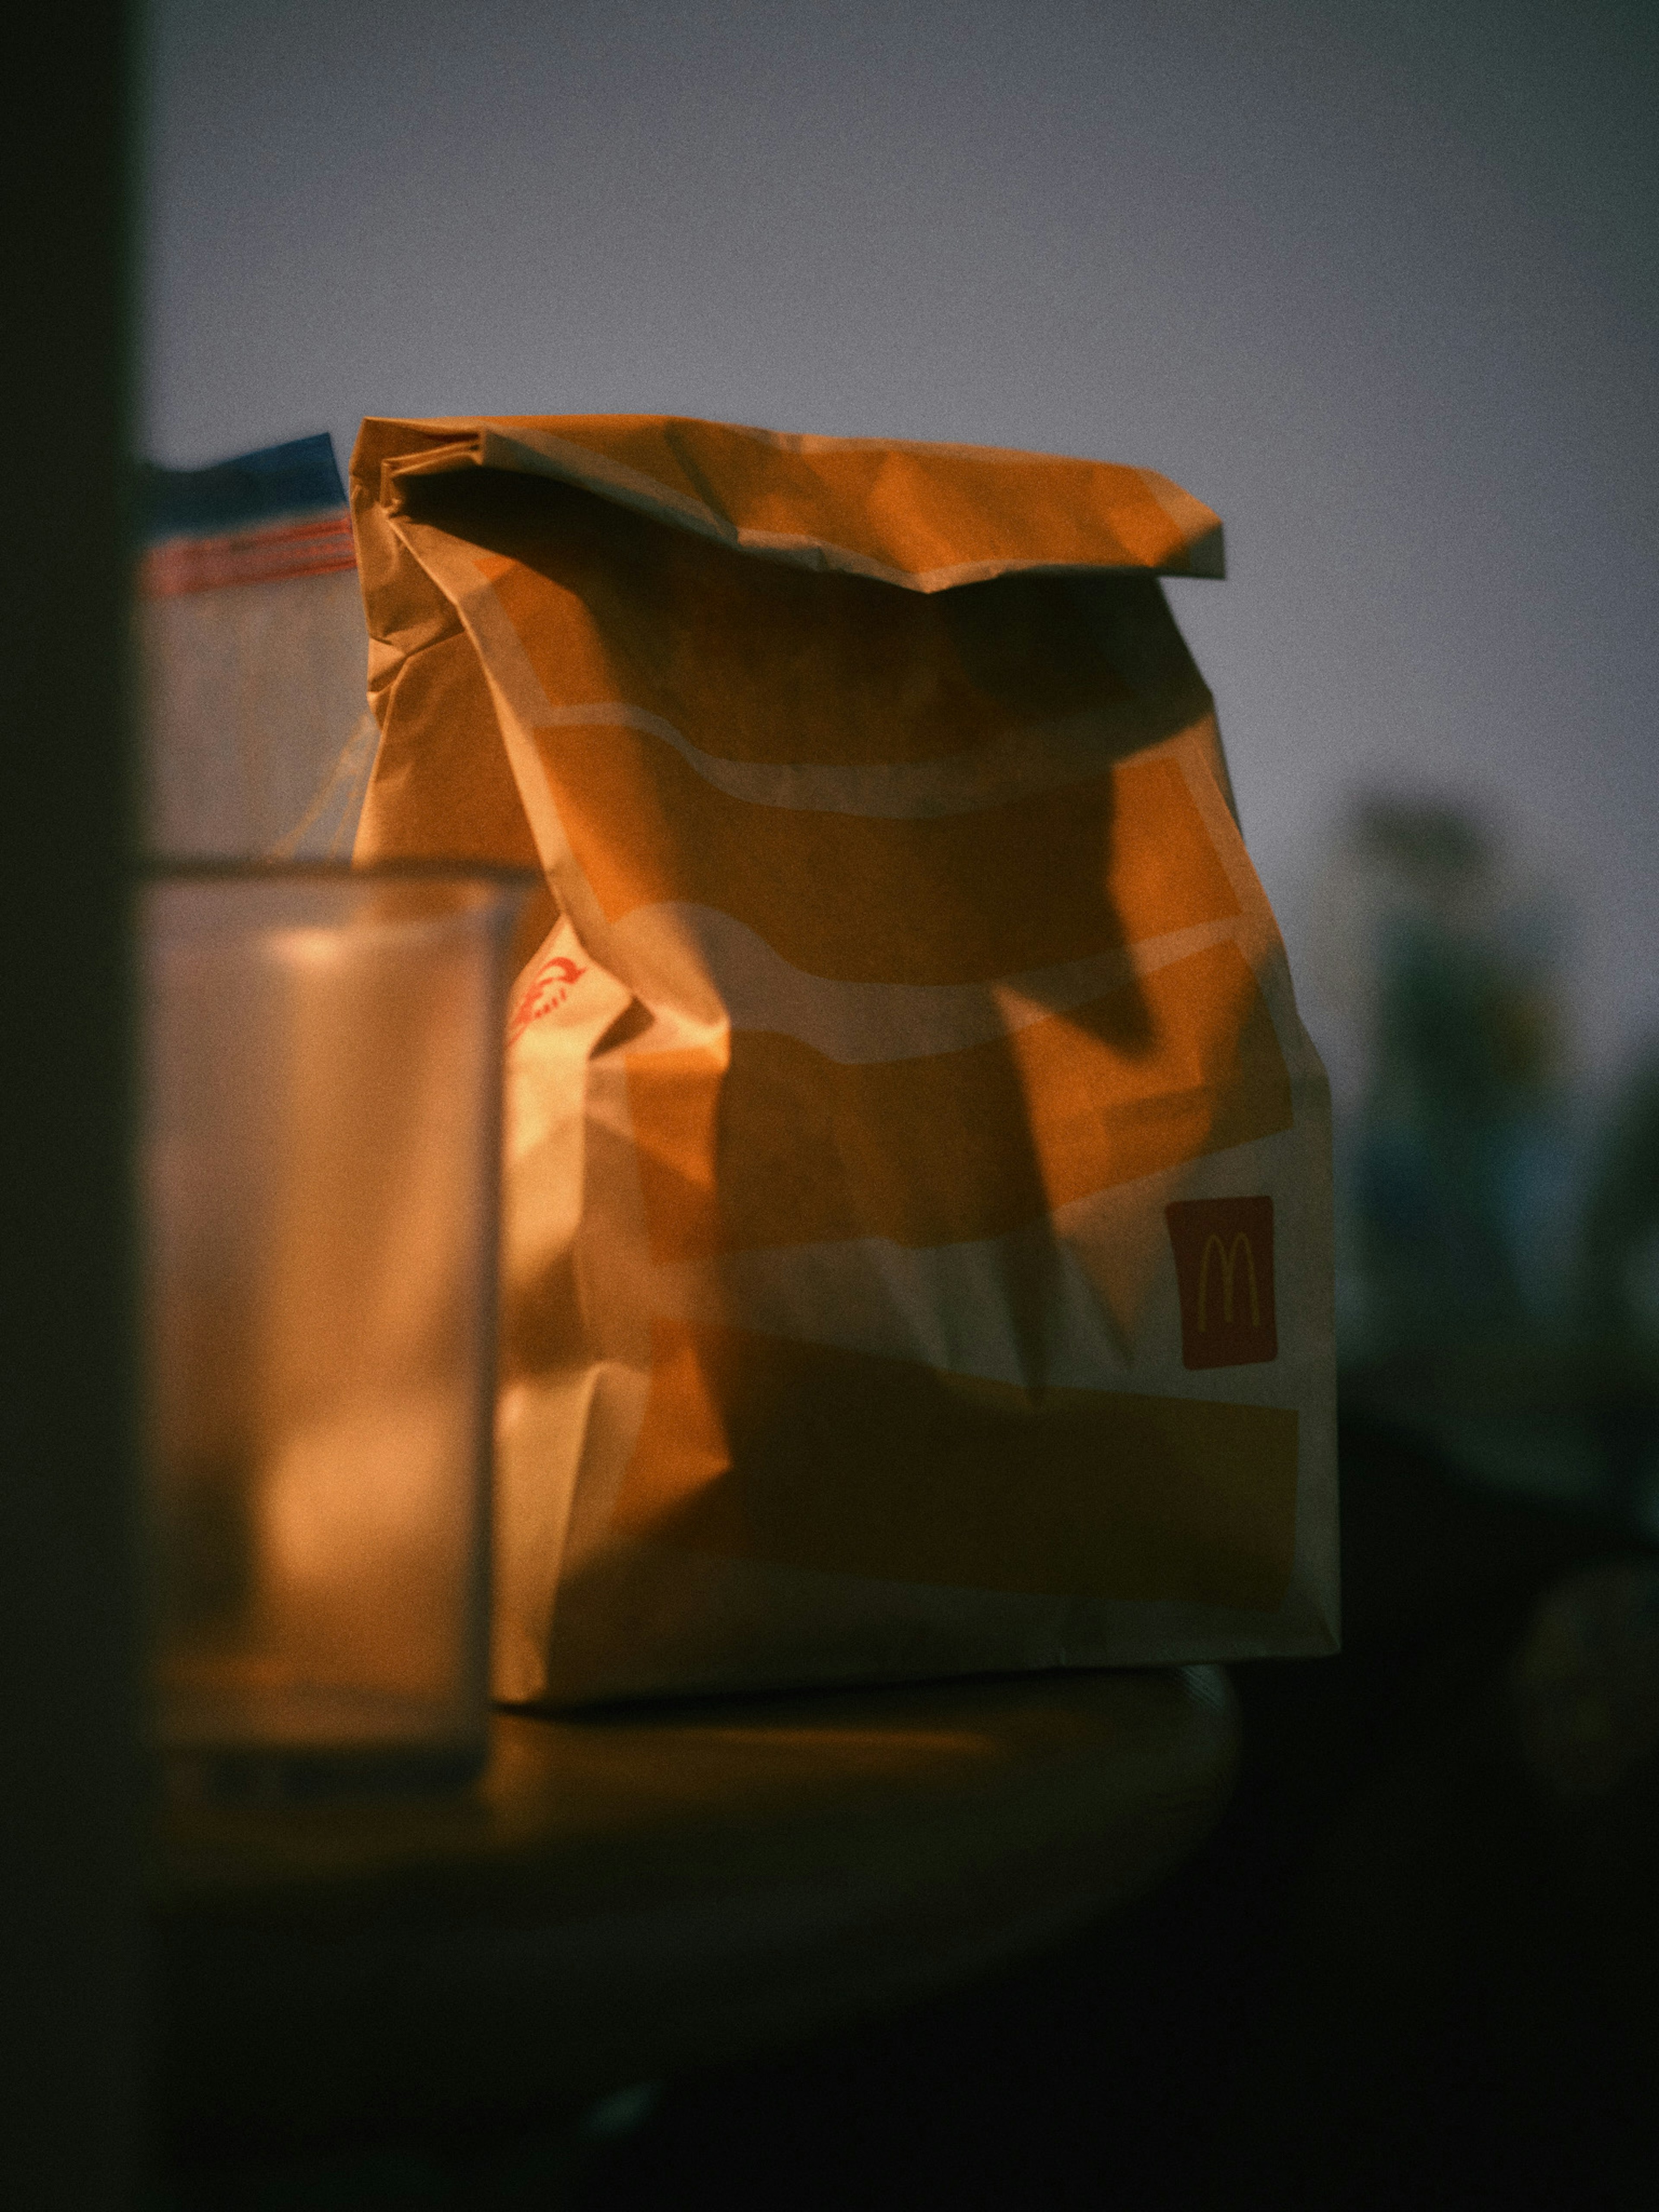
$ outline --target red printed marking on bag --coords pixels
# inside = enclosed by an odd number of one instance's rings
[[[513,1043],[537,1018],[563,1006],[576,981],[588,970],[566,956],[556,955],[548,959],[536,975],[512,1019],[507,1032],[507,1043]]]

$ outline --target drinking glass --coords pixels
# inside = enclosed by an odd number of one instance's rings
[[[432,1788],[464,1781],[482,1762],[487,1730],[489,1486],[493,1401],[502,1033],[508,945],[526,879],[465,867],[207,866],[158,870],[142,889],[142,1172],[147,1345],[146,1415],[154,1731],[175,1788],[277,1796],[357,1787]]]

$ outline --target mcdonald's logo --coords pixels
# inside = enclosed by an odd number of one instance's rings
[[[1274,1291],[1273,1200],[1266,1196],[1176,1202],[1165,1208],[1181,1298],[1183,1364],[1188,1370],[1271,1362],[1278,1352]]]
[[[1237,1231],[1230,1247],[1224,1246],[1221,1237],[1213,1231],[1206,1238],[1200,1267],[1197,1322],[1197,1332],[1201,1337],[1207,1332],[1210,1318],[1211,1262],[1215,1259],[1221,1291],[1221,1325],[1230,1328],[1234,1324],[1235,1274],[1241,1263],[1248,1269],[1251,1327],[1260,1328],[1259,1285],[1252,1243],[1247,1232]],[[1242,1291],[1239,1316],[1243,1320]]]

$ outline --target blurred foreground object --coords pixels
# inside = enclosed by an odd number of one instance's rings
[[[137,623],[147,780],[144,842],[150,851],[173,858],[347,858],[374,754],[375,731],[365,702],[367,647],[347,507],[330,437],[325,433],[191,471],[140,466],[137,508],[145,551],[139,565]]]
[[[144,1195],[157,1735],[175,1782],[276,1793],[335,1783],[426,1783],[465,1778],[482,1757],[484,1733],[489,1449],[493,1378],[503,956],[520,896],[515,884],[467,872],[202,869],[153,878],[143,890]]]
[[[15,435],[7,469],[9,522],[0,556],[0,1019],[9,1051],[0,1099],[0,1677],[5,1845],[0,1943],[10,2038],[0,2081],[0,2199],[33,2212],[130,2212],[137,2191],[147,2007],[137,1903],[140,1763],[137,1750],[135,1311],[130,1052],[132,1018],[130,849],[135,780],[127,681],[129,395],[132,388],[137,23],[131,8],[97,1],[34,16],[9,46],[0,288],[8,307],[6,392]]]

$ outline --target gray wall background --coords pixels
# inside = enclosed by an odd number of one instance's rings
[[[145,82],[145,430],[153,457],[185,465],[328,426],[343,454],[364,413],[678,411],[796,429],[1018,445],[1156,465],[1220,510],[1229,531],[1230,580],[1172,586],[1178,616],[1217,694],[1250,845],[1303,967],[1313,948],[1313,885],[1348,797],[1358,787],[1450,794],[1486,804],[1571,904],[1575,1042],[1586,1070],[1606,1074],[1659,1026],[1659,797],[1654,704],[1659,334],[1659,9],[1601,0],[658,0],[151,1]]]

